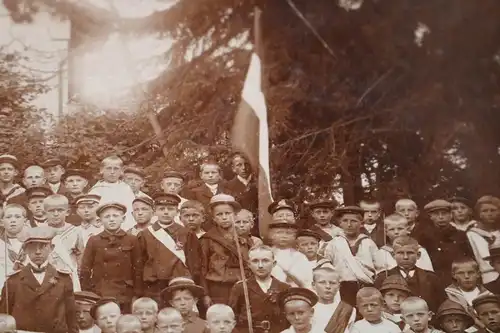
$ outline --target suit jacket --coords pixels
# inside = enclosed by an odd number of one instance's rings
[[[241,205],[243,209],[246,209],[250,211],[255,215],[257,212],[258,195],[256,182],[255,181],[255,175],[253,175],[248,185],[243,184],[237,177],[235,177],[226,183],[224,188],[227,190],[228,194],[232,195],[236,200]]]
[[[205,207],[209,207],[210,200],[214,194],[211,191],[205,183],[201,182],[199,185],[190,189],[190,193],[188,194],[189,198],[189,199],[198,201],[202,203]],[[225,183],[221,181],[218,186],[216,194],[220,194],[223,193],[230,194],[226,192],[228,191],[225,186]]]
[[[17,329],[21,330],[50,333],[79,333],[76,318],[76,311],[72,280],[69,274],[57,270],[52,266],[48,264],[44,280],[40,285],[31,271],[30,266],[26,267],[10,276],[6,281],[6,285],[2,290],[2,296],[0,304],[0,311],[11,315],[16,319],[17,325]]]
[[[424,270],[416,267],[413,277],[408,277],[406,280],[413,295],[420,297],[428,303],[429,309],[435,313],[440,305],[447,297],[444,290],[444,286],[437,275],[433,272]],[[376,278],[374,285],[378,290],[381,286],[387,275],[402,275],[399,268],[395,266],[395,268],[379,273]]]
[[[495,280],[491,282],[484,284],[484,287],[488,290],[495,294],[500,295],[500,277]]]
[[[363,227],[362,226],[361,232],[369,236],[375,243],[379,248],[384,245],[386,244],[385,234],[383,221],[377,221],[376,224],[375,228],[370,232]]]

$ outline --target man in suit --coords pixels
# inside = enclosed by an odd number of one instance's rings
[[[257,189],[255,176],[252,173],[251,167],[245,156],[241,153],[237,152],[231,155],[231,164],[235,177],[226,183],[226,187],[229,195],[230,193],[242,207],[250,211],[255,215],[257,212]]]
[[[61,181],[61,179],[65,172],[65,167],[64,169],[63,162],[58,158],[52,158],[43,162],[42,165],[43,169],[44,169],[48,187],[51,189],[54,194],[65,194],[65,188]]]

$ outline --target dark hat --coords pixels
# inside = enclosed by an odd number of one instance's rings
[[[474,320],[465,310],[460,304],[448,299],[447,298],[440,306],[436,314],[436,318],[438,322],[442,320],[444,316],[449,315],[459,315],[463,316],[466,320],[466,329],[474,325]]]
[[[3,163],[8,163],[12,165],[17,169],[19,168],[19,162],[17,158],[13,155],[6,154],[2,154],[1,156],[0,154],[0,164]]]
[[[500,297],[499,295],[489,294],[485,294],[476,298],[472,301],[472,305],[474,309],[483,304],[490,303],[495,303],[499,305],[500,305]]]
[[[125,214],[127,212],[127,208],[124,205],[117,202],[109,202],[101,205],[97,208],[96,213],[99,217],[104,210],[109,208],[113,208],[117,209],[121,211]]]
[[[180,197],[174,194],[161,192],[159,192],[153,195],[154,204],[157,206],[162,205],[169,205],[178,206],[181,201]]]
[[[166,171],[165,171],[162,178],[178,178],[183,180],[184,181],[186,180],[185,176],[181,173],[177,171],[173,170],[168,170]]]
[[[48,159],[42,162],[41,165],[43,168],[47,168],[52,167],[59,165],[63,166],[63,163],[61,159],[57,158],[50,158],[52,159]]]
[[[268,208],[268,212],[272,215],[273,214],[277,211],[283,209],[288,209],[292,211],[295,215],[297,213],[297,209],[295,204],[291,200],[287,199],[280,199],[282,200],[272,202],[269,206]]]
[[[464,197],[456,196],[454,196],[447,200],[447,201],[451,203],[458,202],[463,204],[467,206],[468,207],[472,208],[473,207],[473,203],[471,200]]]
[[[435,200],[429,203],[424,206],[424,210],[429,213],[438,210],[451,210],[451,203],[447,201],[442,199],[437,199],[439,200]]]
[[[496,246],[494,247],[490,247],[489,250],[489,256],[485,257],[484,260],[491,260],[493,258],[500,257],[500,247]]]
[[[53,194],[53,191],[50,189],[46,187],[39,186],[35,186],[35,187],[28,188],[25,193],[28,199],[35,198],[35,197],[42,198],[48,197],[48,196]]]
[[[335,200],[327,199],[323,199],[321,200],[316,200],[312,202],[309,204],[309,208],[312,210],[316,208],[324,208],[335,209],[338,205],[338,204]]]
[[[320,234],[312,230],[306,229],[302,229],[297,233],[296,238],[303,237],[312,237],[320,241],[322,240],[322,238]]]
[[[314,292],[310,290],[305,288],[292,287],[278,294],[278,304],[282,310],[288,302],[297,300],[301,300],[307,303],[312,307],[316,304],[318,300],[318,296]]]
[[[93,319],[96,320],[96,313],[98,309],[102,306],[110,303],[114,303],[118,305],[119,307],[119,303],[116,298],[112,297],[102,297],[94,304],[92,306],[90,310],[90,314]]]
[[[138,202],[142,202],[151,207],[154,207],[154,202],[152,198],[145,196],[139,196],[134,199],[132,203]]]
[[[200,298],[204,296],[205,292],[204,288],[200,286],[195,284],[193,280],[187,277],[178,277],[171,279],[167,287],[160,292],[164,300],[169,300],[172,298],[174,291],[179,290],[187,289],[191,291],[191,292],[195,298]]]
[[[130,173],[138,175],[143,178],[147,177],[145,171],[141,168],[137,166],[133,165],[129,165],[124,168],[123,173]]]
[[[299,229],[298,225],[294,223],[280,222],[272,222],[274,223],[270,223],[268,226],[269,229],[280,229],[278,228],[285,229],[293,229],[297,230]]]
[[[342,207],[339,207],[335,209],[335,215],[336,217],[340,217],[344,215],[345,214],[354,214],[362,216],[364,215],[364,211],[361,207],[355,206],[346,206]]]
[[[84,170],[80,169],[67,169],[61,178],[63,182],[64,181],[71,176],[78,176],[83,178],[87,180],[90,178],[89,176]]]
[[[102,298],[98,295],[92,292],[86,291],[77,291],[79,292],[74,292],[75,302],[80,303],[90,304],[92,305],[94,304]]]
[[[412,292],[409,287],[407,282],[403,277],[398,274],[396,275],[390,275],[385,278],[380,289],[381,292],[392,289],[403,291],[409,293],[407,294],[412,294]]]
[[[50,227],[46,226],[38,226],[40,227],[29,228],[26,233],[26,237],[24,242],[23,245],[24,246],[30,243],[41,243],[50,244],[52,240],[55,236],[56,235],[54,229]]]
[[[78,196],[77,196],[75,200],[75,204],[77,205],[84,202],[95,203],[99,203],[101,199],[101,196],[94,194],[83,194]]]
[[[212,197],[209,204],[209,207],[212,208],[218,205],[223,204],[227,204],[233,207],[235,211],[239,211],[241,209],[241,205],[237,202],[233,196],[226,194],[224,194],[220,193],[222,194],[217,194]]]

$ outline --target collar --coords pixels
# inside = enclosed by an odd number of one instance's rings
[[[406,271],[398,267],[399,270],[401,275],[406,279],[406,278],[410,278],[414,277],[415,273],[415,269],[409,270],[411,271]]]
[[[111,239],[112,237],[116,237],[120,238],[126,235],[126,233],[123,229],[119,229],[116,233],[112,233],[106,230],[105,230],[101,233],[101,237],[108,239]]]
[[[102,227],[102,224],[99,219],[98,219],[93,222],[95,223],[90,223],[83,221],[82,222],[80,226],[84,229],[87,229],[91,227],[98,228]]]
[[[205,184],[212,192],[217,191],[218,187],[218,184],[213,184],[213,185],[205,183]]]
[[[246,179],[238,175],[237,174],[237,179],[246,186],[249,184],[252,179],[252,175],[251,175]]]
[[[377,227],[377,224],[375,223],[370,225],[366,224],[363,225],[364,229],[370,233]]]
[[[27,265],[31,265],[33,267],[41,269],[45,269],[48,265],[48,260],[43,263],[39,266],[35,264],[31,261],[29,257],[27,257]],[[32,270],[31,270],[32,272],[34,271]]]

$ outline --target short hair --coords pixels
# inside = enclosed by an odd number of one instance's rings
[[[208,161],[204,161],[200,166],[200,172],[203,172],[204,168],[209,165],[217,166],[217,168],[220,174],[221,170],[220,166],[216,161],[210,160]]]
[[[19,204],[13,203],[9,204],[8,204],[3,208],[3,212],[5,215],[5,212],[9,209],[17,209],[21,210],[24,217],[26,218],[27,216],[27,211],[25,207]]]
[[[164,317],[178,317],[182,320],[182,316],[180,312],[176,309],[172,307],[168,307],[161,309],[158,313],[157,318]]]
[[[474,208],[476,212],[477,214],[483,204],[490,204],[500,208],[500,199],[497,197],[489,195],[487,195],[479,198],[476,203]]]
[[[473,265],[477,272],[479,272],[480,271],[478,262],[472,258],[468,257],[460,257],[462,258],[458,258],[452,261],[451,270],[452,273],[454,273],[457,268],[458,265],[465,264],[469,264],[469,263],[473,264]]]
[[[62,205],[69,206],[69,201],[67,197],[63,195],[59,194],[54,194],[46,197],[43,202],[44,206],[45,207],[49,205]]]
[[[250,218],[252,222],[254,222],[254,218],[253,213],[246,209],[242,209],[240,210],[235,214],[238,215],[246,215]]]
[[[359,201],[359,206],[361,206],[361,204],[374,205],[378,205],[380,209],[381,207],[381,202],[377,200],[373,199],[363,199]]]
[[[43,173],[44,175],[45,171],[41,166],[37,165],[31,165],[29,166],[25,169],[23,173],[24,177],[26,177],[27,172],[32,170],[36,170],[41,171],[42,175]]]
[[[402,206],[400,205],[405,205],[405,204],[413,206],[416,209],[418,209],[418,206],[415,201],[412,200],[408,198],[402,198],[404,199],[399,199],[395,204],[395,209],[398,210],[398,207]]]
[[[385,225],[389,223],[408,223],[408,220],[402,215],[398,213],[394,213],[385,217],[383,221]]]
[[[235,158],[238,157],[242,158],[243,159],[247,162],[249,162],[249,160],[246,155],[246,154],[240,151],[236,151],[236,152],[231,153],[229,157],[230,160],[232,164],[233,163]]]
[[[119,162],[122,167],[124,164],[123,160],[119,157],[115,155],[113,155],[111,156],[105,157],[101,162],[101,168],[105,166],[107,163],[114,162]]]
[[[181,205],[180,210],[180,214],[182,214],[183,210],[188,209],[195,209],[201,213],[203,215],[207,214],[204,206],[201,202],[194,200],[188,200]]]
[[[334,275],[337,282],[340,282],[341,277],[339,272],[333,268],[332,267],[324,266],[325,267],[320,267],[313,269],[313,281],[316,281],[317,276],[321,274],[322,273],[332,274]]]
[[[359,304],[363,299],[377,297],[382,304],[383,304],[383,297],[380,291],[377,289],[373,287],[363,287],[357,292],[356,297],[356,303]]]
[[[235,315],[233,309],[229,306],[225,304],[215,304],[211,306],[207,310],[206,314],[206,318],[208,322],[212,316],[216,314],[227,314],[232,318],[230,319],[235,320]]]
[[[126,315],[121,315],[118,319],[116,323],[116,328],[117,332],[120,332],[120,329],[122,326],[134,324],[138,325],[138,327],[142,327],[140,326],[142,325],[140,320],[137,316],[130,314],[124,314]]]
[[[248,252],[248,255],[249,257],[251,252],[260,251],[267,251],[271,253],[272,255],[273,261],[275,257],[274,254],[273,248],[267,245],[260,244],[255,246],[254,246],[250,248]]]
[[[427,311],[429,311],[429,308],[427,302],[423,299],[419,297],[414,296],[410,296],[403,301],[400,306],[402,314],[404,312],[405,308],[406,308],[413,305],[419,305],[423,306],[426,310]]]
[[[132,312],[138,307],[142,305],[147,306],[151,306],[149,307],[153,308],[154,312],[158,312],[159,309],[158,304],[154,299],[147,297],[141,297],[134,301],[132,305]]]
[[[400,236],[396,238],[395,238],[393,242],[393,248],[407,246],[411,246],[415,248],[418,252],[418,250],[420,246],[417,240],[416,239],[409,236]]]

